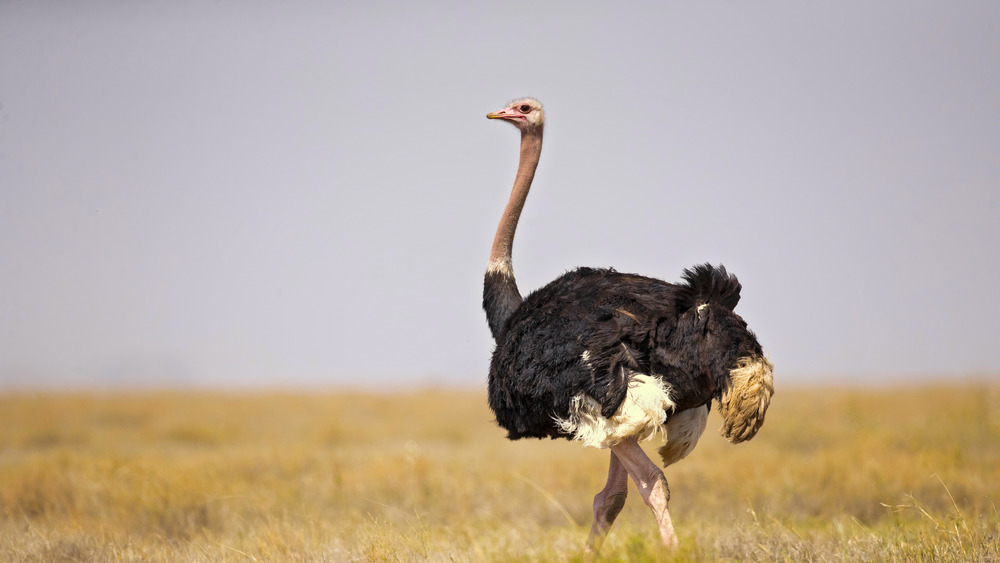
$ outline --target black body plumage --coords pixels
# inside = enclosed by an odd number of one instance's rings
[[[500,272],[490,271],[485,274],[483,301],[483,307],[486,312],[488,325],[495,340],[499,341],[499,336],[505,326],[507,321],[524,301],[512,276]]]
[[[580,268],[567,273],[515,303],[513,297],[514,280],[496,272],[487,276],[484,291],[484,304],[496,342],[489,374],[488,399],[498,424],[507,430],[509,439],[529,437],[572,438],[561,431],[555,420],[568,418],[573,397],[583,393],[599,402],[602,416],[610,418],[624,401],[632,374],[648,374],[667,382],[676,411],[703,406],[721,393],[738,358],[763,355],[760,343],[735,311],[742,285],[723,268],[704,264],[683,272],[684,283],[670,283],[657,279],[605,269]]]

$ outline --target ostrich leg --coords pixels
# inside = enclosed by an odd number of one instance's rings
[[[592,528],[587,543],[586,552],[592,554],[598,551],[609,529],[624,505],[627,495],[627,484],[628,474],[625,467],[613,452],[610,455],[610,463],[607,482],[603,490],[595,496],[593,505],[594,517]]]
[[[668,504],[670,495],[666,479],[662,471],[646,455],[637,442],[635,438],[631,438],[611,447],[612,453],[624,466],[628,474],[636,485],[647,506],[651,509],[657,521],[662,541],[669,548],[676,547],[677,541],[668,509]]]

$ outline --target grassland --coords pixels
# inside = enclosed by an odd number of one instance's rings
[[[608,453],[561,441],[507,442],[492,422],[482,393],[431,391],[399,394],[325,393],[0,394],[0,561],[579,561],[590,523],[592,496],[603,486]],[[603,548],[602,561],[740,560],[833,561],[1000,561],[1000,386],[985,384],[940,385],[908,389],[779,389],[763,430],[752,442],[733,447],[715,434],[717,414],[694,454],[666,471],[673,495],[671,510],[682,547],[670,556],[660,550],[653,519],[634,490]]]

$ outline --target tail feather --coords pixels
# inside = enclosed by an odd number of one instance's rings
[[[707,263],[697,265],[683,271],[682,276],[690,290],[692,302],[689,306],[695,306],[705,303],[718,303],[733,311],[740,300],[741,285],[736,276],[727,272],[726,268],[722,265],[716,266]]]
[[[773,381],[773,365],[765,357],[746,357],[739,360],[736,367],[730,373],[730,377],[726,387],[723,391],[719,408],[723,419],[720,434],[734,444],[753,438],[763,423],[774,390]]]
[[[667,441],[658,451],[663,462],[663,466],[666,467],[688,456],[693,450],[706,427],[709,409],[706,405],[669,414],[664,428]]]

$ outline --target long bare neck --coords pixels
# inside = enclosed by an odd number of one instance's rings
[[[517,287],[512,267],[513,241],[520,215],[526,201],[539,160],[542,146],[542,128],[531,131],[522,131],[518,169],[508,203],[501,218],[494,238],[484,282],[484,299],[483,304],[494,339],[501,333],[506,322],[523,300]]]

